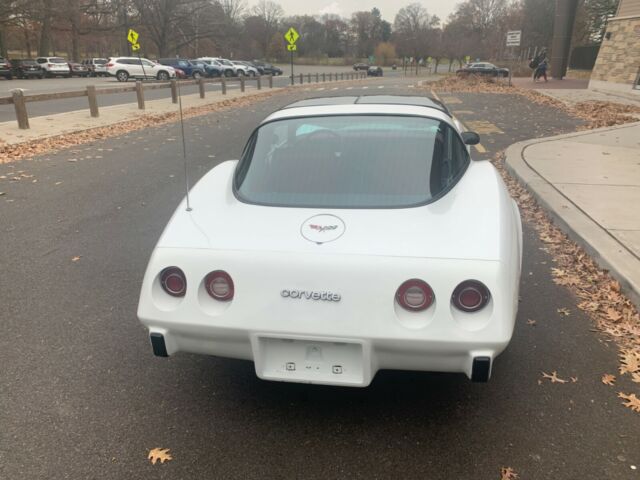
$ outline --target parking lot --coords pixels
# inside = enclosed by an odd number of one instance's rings
[[[75,77],[69,78],[58,77],[42,79],[16,79],[10,80],[0,79],[0,96],[11,96],[11,90],[18,88],[23,89],[26,95],[34,94],[75,91],[84,89],[89,85],[95,85],[98,89],[124,85],[113,77]],[[68,98],[64,99],[29,103],[28,107],[29,117],[35,117],[77,110],[87,109],[87,98]],[[294,65],[294,75],[321,74],[353,72],[353,68],[349,66],[300,66]],[[99,106],[109,106],[135,102],[135,93],[127,93],[99,96]],[[277,87],[285,86],[290,84],[290,65],[279,65],[284,75],[275,77],[273,83]],[[15,121],[15,114],[13,105],[0,105],[0,122]],[[169,94],[168,90],[150,90],[145,93],[145,98],[151,100],[166,98]],[[394,71],[389,67],[385,69],[385,75],[400,79],[403,75],[400,70]],[[198,92],[198,87],[194,85],[183,86],[183,94],[194,94]],[[220,91],[220,84],[207,84],[206,88],[212,92]],[[238,82],[229,82],[228,89],[240,89]],[[255,82],[247,81],[248,88],[253,88]]]
[[[616,350],[593,331],[590,320],[576,308],[576,297],[551,279],[552,260],[530,225],[524,224],[525,245],[520,308],[512,344],[496,361],[490,383],[472,384],[462,375],[381,371],[367,390],[265,382],[258,379],[250,362],[183,354],[164,359],[153,357],[146,333],[135,317],[141,281],[151,250],[184,193],[179,124],[167,124],[0,166],[0,210],[2,242],[0,287],[4,303],[0,341],[0,419],[0,479],[98,478],[319,478],[499,479],[501,466],[513,466],[523,479],[638,479],[637,414],[620,406],[614,392],[600,382],[602,374],[617,372]],[[251,131],[267,114],[298,99],[325,95],[426,94],[414,80],[391,75],[357,85],[311,85],[246,106],[188,119],[186,129],[190,171],[194,181],[223,160],[238,158]],[[578,120],[518,96],[465,93],[441,97],[463,122],[482,122],[482,153],[476,149],[474,155],[487,159],[518,140],[575,130]],[[146,453],[154,447],[170,448],[174,459],[163,465],[150,465]],[[542,370],[577,380],[561,384],[540,381]],[[85,82],[65,79],[50,82]]]

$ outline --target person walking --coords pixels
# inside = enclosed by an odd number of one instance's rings
[[[547,58],[544,58],[537,67],[534,74],[534,81],[536,82],[542,77],[544,77],[544,81],[547,82],[548,80],[547,75],[548,63]]]

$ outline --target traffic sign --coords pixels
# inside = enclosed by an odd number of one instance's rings
[[[290,51],[297,51],[297,45],[293,44],[289,44],[288,46],[287,44],[287,50]]]
[[[517,47],[520,46],[521,42],[521,31],[509,31],[507,32],[506,41],[506,46],[509,47],[513,46]]]
[[[132,44],[131,49],[132,47],[132,51],[137,52],[135,51],[139,51],[141,47],[140,48],[140,44],[136,43],[134,44]]]
[[[129,29],[127,37],[128,41],[133,45],[137,44],[138,42],[139,35],[135,30],[131,29]]]
[[[299,35],[295,28],[291,27],[284,36],[290,45],[294,45],[298,39]]]

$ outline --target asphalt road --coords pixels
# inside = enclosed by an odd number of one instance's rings
[[[116,87],[124,85],[111,77],[85,78],[73,77],[74,78],[28,79],[0,80],[0,96],[11,96],[11,90],[19,88],[24,89],[26,95],[84,90],[89,85],[94,85],[99,89]],[[88,109],[88,102],[86,97],[80,97],[27,103],[27,109],[30,117],[34,117],[66,112],[76,110]],[[351,67],[339,66],[296,66],[294,68],[294,75],[316,73],[322,74],[354,72]],[[121,94],[98,95],[98,101],[99,107],[109,106],[136,102],[135,92],[126,92]],[[10,105],[0,105],[0,122],[15,121],[14,106]],[[274,78],[274,86],[279,87],[290,85],[290,70],[288,66],[282,65],[283,75]],[[145,90],[145,100],[151,100],[170,97],[169,89]],[[199,91],[197,85],[183,86],[182,94],[195,94]],[[220,84],[206,84],[206,90],[213,92],[220,91]],[[227,88],[231,90],[240,88],[238,81],[230,81]],[[248,79],[245,85],[247,89],[255,88],[256,82]],[[392,72],[389,67],[387,74],[398,77],[402,74],[398,71]]]
[[[178,124],[148,129],[0,167],[0,175],[20,177],[19,182],[0,178],[0,263],[3,269],[0,278],[0,479],[269,478],[335,478],[500,479],[500,467],[511,466],[525,479],[637,479],[640,462],[638,414],[621,406],[614,388],[600,384],[601,375],[617,372],[616,349],[592,331],[591,323],[575,306],[576,298],[550,280],[551,260],[529,225],[525,225],[525,247],[520,309],[512,345],[495,362],[493,377],[488,384],[472,384],[462,375],[381,371],[367,390],[264,382],[256,378],[250,362],[183,354],[166,359],[153,357],[145,331],[135,319],[140,284],[151,250],[184,192]],[[366,89],[313,90],[277,95],[248,107],[189,119],[186,128],[192,177],[197,178],[221,161],[238,157],[249,133],[266,114],[296,99],[311,96],[363,93],[414,93],[419,90],[408,81],[388,78],[369,82]],[[465,122],[483,119],[502,131],[482,135],[487,157],[519,139],[575,129],[575,120],[515,96],[458,94],[446,96]],[[146,457],[150,448],[170,448],[175,460],[163,465],[151,465]],[[562,378],[577,377],[577,383],[538,384],[542,372],[557,370]],[[571,314],[563,318],[558,309],[567,307]]]

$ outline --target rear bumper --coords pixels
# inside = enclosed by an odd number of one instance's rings
[[[181,323],[177,325],[148,325],[153,352],[158,356],[169,356],[179,352],[186,352],[249,360],[254,362],[257,376],[266,380],[318,384],[367,387],[379,369],[464,373],[472,380],[481,382],[489,380],[493,359],[506,348],[509,340],[482,338],[472,341],[447,341],[388,338],[350,338],[310,335],[284,334],[214,327],[203,328],[199,326]]]

